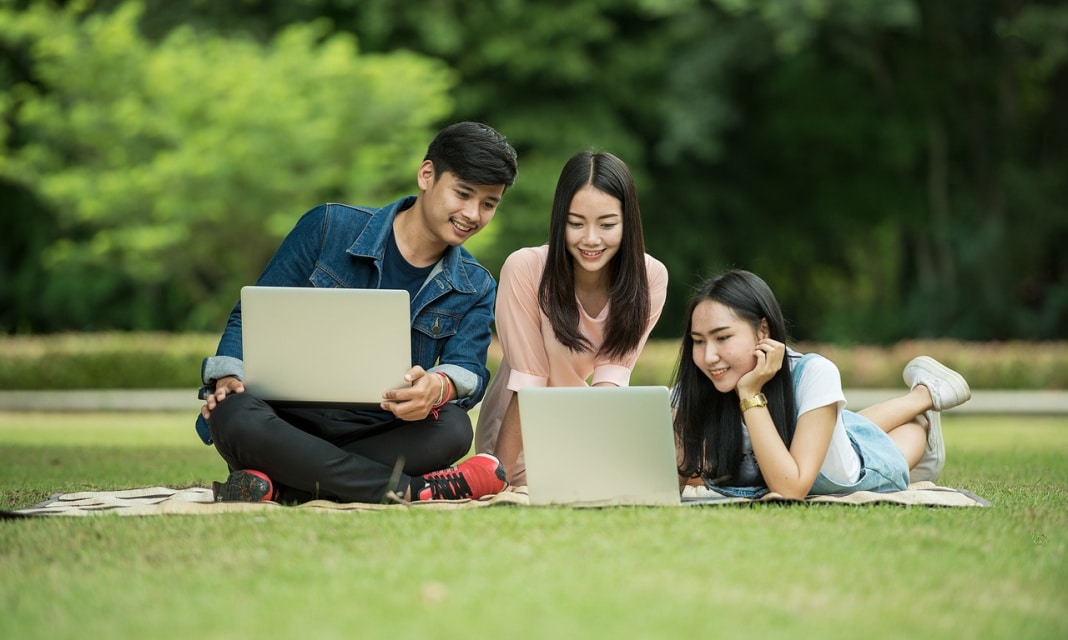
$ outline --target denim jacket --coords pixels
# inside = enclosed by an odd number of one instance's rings
[[[469,409],[482,400],[489,374],[486,364],[497,284],[489,272],[463,247],[448,247],[411,304],[411,340],[413,365],[419,365],[428,371],[441,371],[449,376],[455,386],[458,406]],[[296,286],[364,288],[379,288],[387,240],[395,215],[413,205],[415,197],[409,196],[380,208],[356,207],[339,204],[322,204],[305,213],[282,243],[257,281],[259,286]],[[214,357],[206,357],[202,365],[202,398],[218,378],[229,375],[243,377],[241,322],[241,309],[239,301],[231,313]]]

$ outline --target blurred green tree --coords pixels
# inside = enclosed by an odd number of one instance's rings
[[[1068,8],[1054,2],[1002,2],[998,0],[776,0],[590,0],[583,2],[420,0],[306,0],[297,6],[330,15],[338,29],[357,33],[368,50],[410,48],[443,59],[463,77],[455,90],[458,116],[488,120],[515,140],[522,154],[521,180],[496,223],[502,241],[479,254],[492,269],[515,247],[543,241],[555,174],[569,154],[584,146],[611,150],[626,159],[638,175],[649,250],[669,264],[673,284],[657,336],[677,335],[689,289],[698,278],[728,266],[748,267],[764,275],[778,291],[800,338],[849,342],[889,342],[905,338],[945,336],[973,339],[1064,338],[1068,329],[1068,263],[1058,248],[1066,239],[1066,183],[1052,179],[1068,170],[1064,121]],[[270,20],[257,11],[253,22],[265,31]],[[1009,232],[1008,220],[1032,230],[1025,234]]]
[[[671,270],[672,286],[657,336],[677,335],[690,286],[699,278],[730,265],[749,268],[764,275],[778,291],[799,339],[886,343],[908,337],[1050,339],[1068,336],[1068,261],[1060,247],[1068,240],[1068,118],[1068,6],[1052,0],[775,0],[587,0],[583,2],[510,0],[252,0],[238,2],[143,0],[147,9],[137,19],[143,47],[162,51],[184,33],[267,55],[291,26],[320,20],[314,48],[339,38],[358,38],[361,65],[407,50],[456,71],[438,121],[478,118],[508,134],[520,151],[520,175],[490,231],[471,247],[493,271],[514,248],[544,241],[553,186],[560,167],[572,152],[587,146],[616,152],[633,167],[641,193],[648,246]],[[26,217],[38,247],[59,233],[87,247],[90,230],[72,225],[30,181],[19,182],[18,207],[48,206],[47,215]],[[100,263],[91,284],[112,291],[116,305],[96,309],[102,325],[115,322],[106,315],[125,306],[144,286]],[[45,95],[52,91],[25,48],[1,44],[7,54],[0,73]],[[153,300],[148,318],[189,314],[184,284]],[[9,117],[11,146],[30,144],[38,135],[21,118]],[[248,71],[230,76],[233,87],[217,96],[227,101],[250,92]],[[298,181],[292,194],[300,211],[324,196]],[[124,0],[96,0],[90,14],[105,16],[126,5]],[[256,202],[261,184],[246,178],[230,187]],[[220,120],[225,131],[240,131],[239,106]],[[0,93],[0,109],[19,114],[15,93]],[[251,250],[235,252],[229,238],[230,259],[263,260]],[[201,138],[214,136],[215,123],[203,118]],[[69,272],[69,292],[87,272]],[[53,269],[48,290],[59,290]],[[37,280],[21,278],[20,292]],[[361,131],[358,113],[348,127]],[[250,127],[261,121],[251,108]]]
[[[0,173],[9,182],[26,186],[55,213],[58,232],[39,258],[50,277],[39,297],[72,327],[198,329],[220,327],[241,285],[253,281],[298,216],[319,201],[345,201],[357,195],[370,204],[383,203],[414,189],[414,174],[437,124],[453,108],[448,94],[456,75],[439,62],[412,53],[360,54],[352,35],[330,32],[326,23],[299,24],[282,30],[266,44],[239,37],[225,38],[181,26],[155,45],[138,33],[139,4],[129,2],[111,13],[83,14],[36,5],[23,12],[0,12],[0,36],[6,47],[22,51],[32,62],[32,82],[18,82],[7,95],[10,115],[22,138],[0,162]],[[96,313],[118,302],[120,309]]]

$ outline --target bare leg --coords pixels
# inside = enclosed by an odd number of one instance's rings
[[[889,431],[888,435],[895,443],[902,452],[906,459],[910,470],[918,464],[924,453],[928,439],[927,425],[916,422],[909,422]]]
[[[933,402],[928,387],[918,384],[912,390],[901,396],[874,405],[858,412],[879,426],[895,443],[902,452],[910,469],[916,466],[924,454],[928,439],[928,425],[923,413],[933,408]]]
[[[933,402],[930,393],[924,385],[918,385],[910,391],[901,396],[885,401],[859,411],[859,415],[866,417],[880,427],[884,432],[891,433],[907,423],[916,423],[917,418],[927,411],[933,409]]]

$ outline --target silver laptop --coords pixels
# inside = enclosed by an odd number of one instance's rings
[[[409,293],[404,290],[247,286],[241,289],[243,355],[246,390],[262,399],[299,404],[338,404],[369,408],[378,406],[384,390],[406,386],[402,376],[412,367]]]
[[[524,453],[530,504],[537,505],[609,506],[614,505],[654,505],[677,506],[681,504],[668,388],[659,386],[637,386],[615,388],[571,387],[523,388],[518,393]]]

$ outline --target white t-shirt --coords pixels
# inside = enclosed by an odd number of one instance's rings
[[[820,471],[831,480],[839,484],[853,484],[859,480],[861,462],[847,434],[842,415],[845,405],[844,393],[842,389],[840,373],[835,364],[822,356],[816,355],[807,360],[796,385],[795,402],[799,417],[816,408],[836,404],[836,422],[827,453]],[[747,486],[758,484],[760,478],[747,427],[743,420],[743,459],[737,480],[731,484]],[[787,353],[792,369],[796,367],[801,355],[788,348]]]

